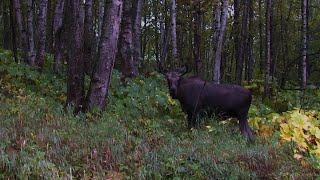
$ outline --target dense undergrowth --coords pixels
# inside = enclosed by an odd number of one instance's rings
[[[301,109],[299,92],[279,92],[277,101],[280,105],[270,102],[260,103],[259,96],[255,96],[255,101],[250,111],[250,123],[257,135],[255,143],[248,143],[240,134],[235,120],[222,121],[212,118],[203,119],[201,129],[187,130],[185,116],[181,111],[178,103],[170,98],[162,76],[156,73],[151,73],[146,77],[139,77],[129,82],[125,86],[120,83],[118,71],[114,73],[107,111],[103,112],[94,111],[74,116],[71,109],[64,107],[66,88],[65,79],[61,76],[51,73],[49,69],[40,73],[25,65],[12,62],[9,52],[0,52],[0,179],[6,178],[21,179],[28,177],[32,179],[45,178],[97,178],[106,177],[118,179],[151,179],[183,179],[187,178],[202,179],[228,179],[269,178],[296,178],[307,179],[316,177],[319,173],[320,142],[319,131],[319,105],[320,95],[318,90],[311,90],[305,94],[316,98]]]

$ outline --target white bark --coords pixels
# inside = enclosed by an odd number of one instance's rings
[[[176,0],[171,0],[171,31],[172,47],[172,54],[174,62],[175,64],[178,58],[177,41],[176,23]]]
[[[214,77],[213,81],[218,84],[220,83],[221,77],[221,65],[222,55],[223,45],[226,27],[227,20],[228,14],[228,0],[223,0],[222,7],[219,4],[218,9],[218,10],[217,14],[221,13],[221,15],[217,15],[217,21],[219,22],[217,27],[219,28],[218,31],[217,42],[215,54],[214,71]]]
[[[308,0],[302,0],[302,47],[302,58],[301,67],[302,73],[301,80],[301,85],[302,89],[305,89],[307,84],[307,23],[308,25],[307,18],[308,20],[307,16]]]

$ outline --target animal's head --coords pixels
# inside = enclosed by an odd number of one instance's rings
[[[187,66],[183,66],[185,67],[180,68],[170,71],[164,71],[163,73],[165,76],[167,81],[170,94],[172,98],[176,99],[177,97],[178,89],[180,81],[183,78],[181,77],[187,73]]]

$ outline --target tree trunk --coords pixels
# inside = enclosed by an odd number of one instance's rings
[[[222,55],[223,45],[226,27],[228,12],[228,0],[223,0],[222,7],[220,6],[222,5],[218,5],[216,15],[216,20],[219,25],[216,33],[218,34],[217,37],[215,53],[214,66],[214,72],[213,81],[218,84],[220,84],[221,76],[221,67]]]
[[[158,63],[159,68],[163,68],[167,57],[168,43],[168,29],[165,22],[166,22],[166,18],[165,13],[161,12],[161,14],[159,18],[160,30],[160,46],[159,44],[160,50],[160,60],[159,65]],[[162,7],[166,8],[165,4],[166,4],[165,2],[161,1],[160,0],[161,4],[161,8]]]
[[[91,82],[90,89],[88,95],[88,105],[87,103],[89,109],[94,109],[92,108],[97,107],[100,109],[104,109],[107,102],[106,98],[108,95],[109,87],[113,70],[117,48],[117,44],[119,35],[121,18],[122,14],[122,8],[123,0],[111,0],[105,7],[104,15],[104,19],[101,38],[99,48],[99,57],[97,65],[92,77]]]
[[[64,6],[65,0],[57,0],[56,2],[54,14],[53,25],[53,33],[54,41],[53,45],[54,51],[54,72],[57,73],[59,72],[63,56],[63,49],[62,34],[63,36],[62,30],[63,14],[64,10]]]
[[[10,3],[10,22],[12,37],[11,35],[12,40],[11,38],[12,44],[12,49],[13,55],[15,62],[18,62],[17,53],[17,44],[16,31],[15,27],[14,10],[14,6],[13,8],[14,4],[12,0]]]
[[[46,26],[47,14],[47,10],[48,0],[40,0],[39,9],[40,7],[39,12],[38,28],[38,32],[39,38],[38,36],[39,41],[39,45],[37,61],[37,65],[42,71],[44,64],[45,60],[46,46]]]
[[[120,59],[122,65],[121,69],[122,75],[121,79],[124,80],[127,78],[131,78],[136,77],[138,72],[136,64],[134,61],[133,56],[134,58],[133,38],[132,11],[132,4],[131,0],[123,0],[123,14],[121,24],[121,31],[119,37],[119,42],[118,47],[119,51],[118,53],[119,61]]]
[[[46,52],[50,52],[48,53],[52,54],[54,53],[53,48],[54,37],[53,28],[54,13],[55,7],[55,1],[53,0],[48,0],[47,12],[47,16],[46,33]]]
[[[142,59],[141,46],[141,28],[142,10],[143,0],[134,0],[133,5],[133,23],[134,21],[133,28],[133,36],[134,54],[134,62],[136,65],[137,68],[139,63]]]
[[[249,18],[248,22],[249,30],[248,39],[247,52],[246,52],[248,57],[247,58],[247,67],[246,80],[248,81],[252,81],[253,77],[254,64],[253,47],[253,36],[254,26],[253,22],[254,18],[253,4],[253,0],[248,0],[248,10]]]
[[[301,68],[301,88],[304,89],[306,88],[307,84],[307,42],[308,44],[307,39],[307,28],[308,30],[307,23],[308,25],[307,18],[308,20],[307,14],[308,4],[308,0],[302,0],[302,11],[301,9],[302,17],[302,51]]]
[[[265,77],[264,94],[264,98],[270,98],[271,92],[271,88],[270,69],[270,65],[272,60],[271,47],[271,18],[272,4],[272,0],[267,0],[266,15],[266,53],[265,72]]]
[[[201,6],[200,8],[201,3],[199,0],[195,0],[193,1],[194,11],[194,47],[193,49],[196,68],[196,75],[200,75],[201,74],[202,64],[201,56],[200,52],[201,52],[200,46],[201,40],[201,27],[202,23]]]
[[[243,71],[243,67],[245,60],[248,62],[246,59],[248,58],[246,51],[247,53],[248,30],[248,0],[242,0],[242,22],[240,34],[240,42],[238,42],[240,45],[239,53],[236,70],[236,76],[237,84],[241,85],[242,81]]]
[[[243,62],[241,52],[241,43],[240,38],[241,40],[240,31],[240,0],[234,0],[234,42],[235,50],[236,68],[236,78],[235,76],[236,82],[237,84],[241,84],[242,76],[242,68]]]
[[[176,0],[171,0],[171,32],[172,48],[173,64],[176,64],[178,59],[177,41],[177,37],[176,22]]]
[[[156,2],[155,0],[155,5],[153,5],[153,11],[156,12],[154,16],[153,26],[154,26],[156,31],[155,36],[154,46],[155,48],[154,55],[155,53],[156,62],[159,63],[160,61],[160,37],[158,32],[162,33],[161,32],[159,28],[159,15],[160,13],[158,9],[159,4],[159,0],[157,0]],[[134,34],[134,38],[135,40],[135,36]],[[140,24],[141,26],[141,21]],[[136,60],[136,57],[135,58]]]
[[[21,6],[20,0],[13,0],[13,6],[15,10],[15,18],[18,31],[17,40],[18,38],[18,48],[22,49],[25,54],[27,51],[27,41],[25,27],[24,29],[22,17]]]
[[[99,48],[99,47],[102,31],[103,21],[105,6],[105,0],[99,0],[98,7],[99,12],[98,19],[98,34],[96,38],[95,47],[95,56],[99,56],[97,55]]]
[[[28,45],[29,49],[28,50],[28,61],[29,65],[34,66],[35,66],[36,53],[35,50],[34,32],[34,26],[33,11],[34,7],[33,4],[33,0],[27,0],[27,23]]]
[[[94,38],[93,25],[93,17],[92,8],[93,4],[92,0],[86,0],[85,5],[85,11],[84,30],[84,48],[83,52],[84,54],[84,58],[85,68],[86,74],[91,75],[92,73],[93,60],[93,56],[92,52],[94,52],[94,46],[93,42]]]
[[[262,1],[264,0],[259,0],[259,6],[258,4],[259,8],[259,56],[260,64],[259,68],[261,75],[263,72],[264,64],[263,51],[264,53],[263,38],[263,20],[262,5]]]
[[[10,45],[12,39],[11,36],[10,15],[10,5],[8,1],[3,1],[4,5],[3,6],[3,27],[4,25],[3,34],[3,48],[7,50],[9,50],[11,46]]]
[[[82,0],[66,0],[64,10],[65,8],[65,15],[63,24],[64,28],[66,34],[64,35],[67,41],[66,43],[68,51],[67,56],[68,63],[67,74],[67,106],[75,106],[75,113],[79,112],[82,108],[84,99],[84,70],[83,51],[82,27],[82,16],[81,12],[82,8],[81,6]]]

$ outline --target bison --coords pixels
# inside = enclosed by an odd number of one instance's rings
[[[253,135],[251,130],[248,124],[248,111],[250,107],[252,99],[252,95],[250,91],[240,86],[236,85],[223,85],[205,81],[200,78],[195,76],[186,78],[182,76],[187,73],[187,67],[183,67],[172,71],[167,72],[163,72],[167,80],[168,85],[169,89],[170,95],[173,99],[178,99],[181,105],[183,111],[187,114],[188,118],[188,126],[189,128],[197,126],[196,117],[204,112],[211,114],[212,113],[229,117],[233,117],[238,119],[241,133],[250,140],[253,140]]]

